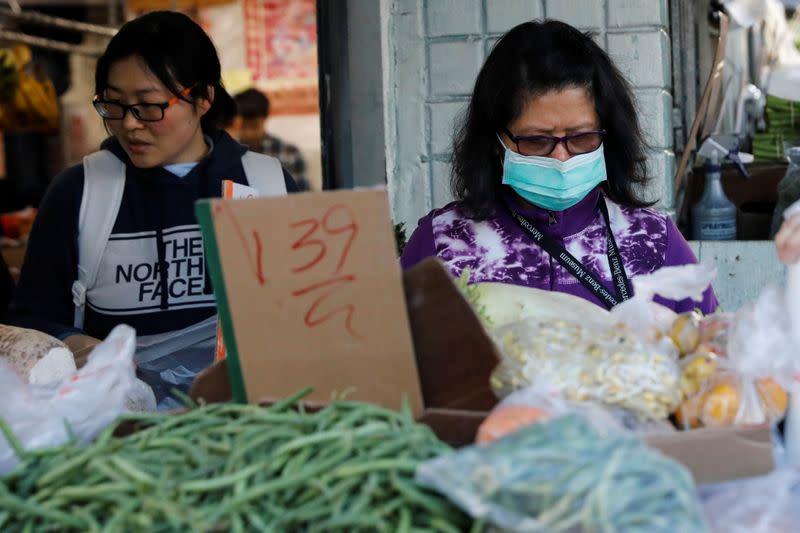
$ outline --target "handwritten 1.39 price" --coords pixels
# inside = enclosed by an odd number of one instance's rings
[[[344,325],[347,332],[357,340],[363,337],[354,330],[352,322],[356,311],[356,305],[350,301],[324,313],[324,305],[333,295],[352,285],[357,279],[355,274],[343,273],[344,267],[359,230],[358,224],[352,210],[345,205],[337,204],[327,209],[320,218],[305,218],[289,224],[289,230],[300,236],[291,245],[292,257],[305,256],[307,260],[290,269],[294,275],[303,274],[303,279],[311,276],[320,279],[290,293],[292,297],[299,298],[311,295],[316,296],[311,302],[303,318],[305,326],[314,328],[329,321],[340,313],[345,316]],[[262,286],[266,284],[262,259],[262,240],[258,230],[252,230],[252,237],[255,247],[253,251],[248,245],[248,240],[235,215],[227,204],[220,204],[233,224],[238,238],[243,245],[252,272],[257,282]],[[324,261],[329,255],[329,248],[334,253],[338,252],[335,268],[331,271],[324,271]],[[336,244],[342,245],[340,235],[346,235],[343,244],[339,249]]]

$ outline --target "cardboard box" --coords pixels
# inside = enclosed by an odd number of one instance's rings
[[[392,332],[390,338],[408,338],[408,348],[392,352],[367,354],[382,364],[372,366],[379,375],[386,376],[385,368],[395,369],[396,379],[392,394],[404,393],[420,400],[414,411],[417,420],[430,426],[441,439],[456,447],[473,443],[477,428],[497,402],[489,386],[489,376],[500,360],[497,348],[439,260],[428,259],[401,275],[398,268],[384,268],[374,255],[368,262],[353,268],[357,271],[366,264],[380,274],[381,282],[372,286],[369,298],[379,299],[387,309],[371,308],[373,323],[383,321],[381,313],[389,313],[395,322],[381,325],[382,339],[387,326]],[[348,332],[341,328],[328,331],[323,347],[316,340],[294,337],[295,346],[283,347],[304,357],[302,346],[308,341],[318,351],[313,369],[284,364],[281,354],[265,348],[276,330],[267,326],[242,333],[242,317],[248,313],[263,317],[260,307],[273,304],[258,301],[257,288],[241,284],[241,278],[249,277],[247,262],[233,254],[221,259],[212,240],[231,239],[230,234],[218,231],[226,222],[215,228],[212,203],[200,218],[209,251],[207,255],[215,286],[226,345],[230,347],[228,360],[217,363],[199,375],[190,393],[195,400],[218,402],[235,398],[240,368],[249,368],[246,381],[258,386],[247,391],[246,399],[253,403],[268,403],[310,385],[321,392],[311,397],[311,402],[322,403],[343,386],[338,371],[344,364],[340,358],[341,346],[352,346]],[[774,468],[769,428],[745,428],[701,429],[645,436],[647,443],[689,467],[699,485],[767,473]],[[335,195],[360,195],[352,205],[355,220],[376,215],[372,208],[386,201],[373,191],[369,197],[357,192],[301,195],[311,200],[300,209],[299,198],[243,200],[235,201],[241,234],[248,235],[257,219],[279,220],[283,213],[274,206],[284,201],[306,216],[313,216],[317,200],[325,207],[341,200]],[[370,386],[375,381],[373,369],[355,374],[345,388],[354,388],[351,398],[392,407],[397,400]],[[370,220],[373,228],[368,245],[393,256],[393,230],[385,210],[386,221]],[[266,369],[252,361],[275,356],[272,366],[281,369],[281,384],[275,388],[259,386],[270,381]],[[242,338],[251,349],[240,351],[236,344]],[[299,310],[285,307],[284,321]],[[278,285],[284,288],[292,284],[288,279],[280,279]],[[292,326],[281,322],[277,328],[291,332]],[[358,329],[361,320],[356,314],[351,325]],[[352,361],[358,358],[350,352],[345,360]],[[253,202],[245,211],[239,203]],[[396,316],[397,305],[404,316]],[[403,358],[390,364],[389,358]],[[252,214],[250,221],[244,211]]]

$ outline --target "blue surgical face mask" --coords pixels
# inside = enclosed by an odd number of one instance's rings
[[[550,157],[521,155],[507,148],[500,139],[505,151],[502,183],[511,187],[524,199],[533,204],[549,211],[562,211],[576,204],[598,185],[607,179],[607,175],[602,144],[595,151],[574,156],[563,162]]]

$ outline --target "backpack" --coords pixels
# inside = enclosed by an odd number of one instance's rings
[[[83,328],[87,292],[94,287],[100,263],[116,220],[123,196],[126,176],[126,168],[123,162],[107,150],[101,150],[85,157],[83,161],[84,173],[84,186],[79,215],[78,232],[78,262],[77,277],[72,286],[72,294],[75,307],[74,326],[79,329]],[[242,163],[249,186],[259,191],[260,196],[281,196],[287,194],[281,163],[275,158],[250,151],[242,155]]]

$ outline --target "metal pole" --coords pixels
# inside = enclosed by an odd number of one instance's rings
[[[0,30],[0,39],[21,42],[34,47],[49,49],[89,56],[98,57],[102,55],[103,49],[95,47],[76,45],[39,37],[32,36],[24,33],[4,30]]]
[[[92,24],[75,21],[34,12],[27,11],[16,13],[14,9],[0,8],[0,16],[6,16],[12,18],[33,23],[73,30],[86,33],[92,33],[107,36],[113,36],[119,31],[115,28]]]
[[[119,4],[118,0],[110,0],[108,7],[108,13],[107,22],[109,26],[115,26],[118,24],[119,18],[118,14],[119,10]]]

